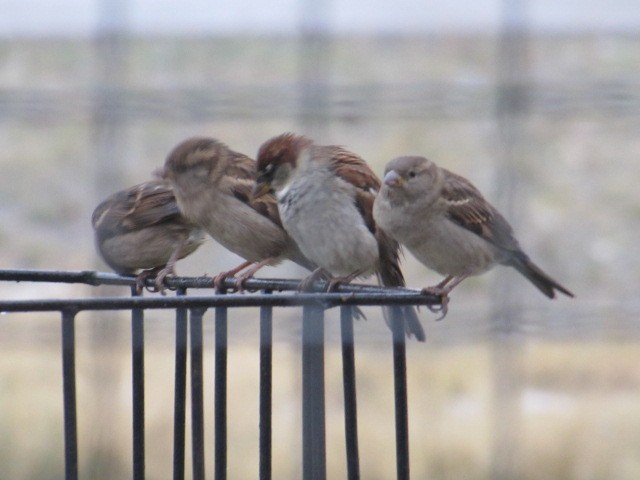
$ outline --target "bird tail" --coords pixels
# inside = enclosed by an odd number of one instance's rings
[[[405,281],[399,266],[399,245],[393,240],[379,230],[377,235],[380,252],[380,265],[377,274],[379,282],[384,286],[393,287],[405,287]],[[386,324],[391,328],[391,321],[398,314],[404,318],[404,326],[407,337],[414,336],[418,341],[423,342],[426,340],[426,336],[418,316],[416,309],[412,306],[391,306],[382,308]]]
[[[517,252],[509,263],[509,264],[515,268],[530,281],[544,294],[551,299],[555,298],[555,294],[556,290],[570,297],[574,297],[574,294],[554,280],[531,261],[527,255],[522,252]]]

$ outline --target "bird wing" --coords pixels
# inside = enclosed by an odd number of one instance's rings
[[[270,220],[278,226],[282,228],[282,223],[280,217],[276,198],[272,194],[268,194],[256,199],[253,198],[252,191],[256,183],[257,174],[256,169],[256,162],[246,155],[235,153],[234,157],[225,171],[225,175],[230,179],[226,183],[231,193],[235,198],[253,209],[258,213]]]
[[[361,157],[338,146],[330,146],[328,147],[318,147],[329,150],[330,164],[333,171],[336,175],[356,188],[354,203],[361,214],[368,229],[374,234],[376,234],[376,226],[373,217],[373,205],[377,194],[380,188],[380,181],[375,174]]]
[[[92,221],[94,228],[98,229],[107,236],[140,230],[151,226],[181,218],[173,191],[161,182],[152,181],[137,185],[129,189],[116,193],[100,204],[95,210],[92,217]]]
[[[401,249],[399,243],[377,226],[373,217],[373,204],[381,186],[381,182],[365,161],[359,156],[340,147],[325,147],[333,150],[331,157],[331,166],[336,175],[357,188],[354,201],[369,231],[375,236],[378,246],[379,261],[377,274],[382,285],[392,287],[405,287],[405,281],[400,266],[400,258]],[[395,315],[401,315],[407,336],[413,335],[418,340],[424,342],[426,337],[414,307],[391,307],[383,310],[388,324]]]
[[[506,220],[482,195],[476,187],[463,177],[444,169],[445,178],[442,193],[442,197],[446,203],[446,209],[449,219],[460,226],[474,233],[489,242],[500,248],[516,251],[521,249],[513,234],[513,230]]]

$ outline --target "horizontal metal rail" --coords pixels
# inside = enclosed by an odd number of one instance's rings
[[[212,279],[208,277],[167,279],[167,286],[177,290],[176,296],[157,295],[146,297],[136,295],[135,277],[92,271],[69,272],[30,270],[0,270],[0,281],[70,283],[94,285],[119,285],[131,289],[132,297],[108,297],[18,300],[0,300],[0,313],[58,311],[62,319],[63,341],[63,387],[65,430],[65,479],[78,479],[77,410],[75,384],[75,349],[74,326],[78,312],[98,310],[130,310],[132,339],[133,480],[143,480],[145,476],[144,345],[144,311],[148,309],[174,309],[176,313],[173,479],[184,480],[185,473],[187,357],[190,356],[192,460],[192,479],[205,479],[204,411],[203,392],[207,379],[203,367],[203,318],[209,309],[215,311],[214,442],[213,477],[217,480],[227,479],[227,307],[260,307],[260,346],[259,479],[271,479],[272,351],[272,307],[302,307],[302,477],[306,480],[326,480],[326,459],[324,353],[324,309],[340,306],[345,414],[345,443],[347,459],[347,479],[360,479],[357,422],[355,344],[352,321],[358,306],[440,305],[440,297],[405,288],[387,288],[369,285],[338,285],[335,292],[325,293],[326,284],[319,281],[311,292],[297,292],[299,280],[247,279],[244,293],[225,293],[234,287],[232,279],[225,282],[223,290],[207,295],[186,296],[188,288],[212,288]],[[400,309],[391,308],[391,318],[394,367],[394,386],[396,437],[396,466],[398,479],[409,480],[409,443],[405,336]],[[153,287],[153,278],[146,285]]]
[[[332,84],[325,101],[328,108],[318,109],[314,102],[307,108],[297,86],[284,82],[275,86],[256,85],[195,89],[190,88],[156,89],[114,88],[109,91],[96,94],[91,90],[55,90],[40,88],[0,88],[0,110],[6,118],[34,121],[72,121],[85,120],[95,111],[109,110],[128,119],[143,120],[162,118],[166,121],[173,122],[213,119],[223,116],[228,119],[286,118],[301,113],[311,117],[321,117],[329,112],[333,119],[349,118],[420,119],[435,117],[470,119],[494,114],[496,84],[491,81],[468,84],[435,81],[425,82],[337,86]],[[589,114],[615,114],[619,116],[638,116],[640,99],[636,77],[625,80],[574,81],[523,83],[514,86],[530,91],[530,111],[555,118]]]
[[[109,285],[132,286],[136,284],[136,276],[124,276],[113,273],[93,271],[89,270],[82,271],[25,270],[0,269],[0,281],[31,282],[74,283],[96,286]],[[333,293],[375,293],[388,294],[392,292],[416,295],[421,295],[426,298],[430,298],[438,305],[439,297],[422,293],[413,289],[398,287],[391,288],[374,285],[348,284],[339,284],[334,287]],[[244,283],[244,290],[248,292],[268,290],[277,292],[292,291],[298,291],[300,280],[290,279],[271,279],[249,278]],[[165,277],[165,285],[170,289],[213,288],[213,278],[206,276],[200,277]],[[326,282],[320,281],[314,284],[309,291],[319,293],[326,291]],[[235,290],[234,279],[228,278],[222,283],[222,288],[228,291]],[[155,286],[153,278],[148,278],[145,285],[151,288]]]
[[[201,296],[157,297],[111,297],[64,299],[18,300],[0,301],[0,312],[28,312],[73,310],[77,311],[90,310],[110,310],[155,309],[230,307],[258,307],[262,306],[283,307],[295,307],[315,305],[327,308],[346,305],[369,306],[400,305],[440,305],[440,300],[425,295],[390,292],[386,294],[376,293],[355,293],[351,294],[331,293],[313,293],[258,295],[236,294]]]

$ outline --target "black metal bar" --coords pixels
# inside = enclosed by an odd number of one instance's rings
[[[215,394],[215,440],[214,477],[218,480],[227,478],[227,391],[228,307],[261,307],[260,385],[260,479],[270,479],[272,472],[271,444],[272,400],[272,307],[303,306],[302,364],[303,384],[303,479],[326,479],[326,454],[324,368],[324,309],[341,306],[341,318],[345,420],[348,479],[360,478],[359,470],[354,342],[352,317],[355,305],[432,305],[440,303],[440,298],[407,289],[394,289],[366,286],[349,286],[352,290],[327,293],[230,294],[186,297],[183,285],[176,297],[117,297],[0,301],[0,312],[43,311],[62,311],[64,407],[65,421],[65,478],[77,479],[78,473],[74,332],[76,313],[85,310],[132,310],[133,446],[134,479],[143,479],[145,473],[144,408],[144,309],[176,309],[176,338],[174,428],[174,479],[185,480],[185,444],[187,333],[187,308],[191,313],[191,375],[193,478],[199,480],[205,477],[203,366],[203,341],[202,318],[208,307],[216,307]],[[402,480],[409,480],[409,443],[405,336],[400,310],[392,307],[393,339],[397,477]],[[97,284],[112,282],[132,286],[133,278],[95,272],[0,271],[0,280],[23,281],[58,281]],[[282,291],[297,286],[297,281],[249,279],[255,289],[270,286]],[[210,286],[210,278],[188,279],[177,279],[179,286],[192,282],[199,287]]]
[[[315,306],[304,306],[303,311],[302,352],[302,392],[303,440],[303,480],[326,480],[325,398],[324,371],[324,308]]]
[[[191,356],[191,377],[192,443],[193,480],[204,480],[205,476],[204,437],[204,414],[203,391],[203,335],[202,320],[205,310],[200,308],[191,309],[190,322]]]
[[[214,480],[225,480],[227,469],[227,360],[228,338],[228,330],[227,307],[217,307],[215,314],[215,367],[214,390]]]
[[[145,417],[144,364],[144,310],[136,308],[131,310],[132,348],[132,391],[133,413],[133,480],[143,480],[145,475]],[[131,287],[132,296],[137,296],[136,286]]]
[[[184,480],[185,474],[185,443],[186,397],[187,342],[187,333],[188,329],[187,320],[187,310],[179,307],[176,311],[175,367],[174,406],[174,442],[173,475],[173,480]],[[186,294],[185,289],[178,289],[177,295],[182,296]]]
[[[394,379],[395,418],[396,430],[396,456],[397,480],[409,480],[410,476],[409,463],[408,407],[407,396],[406,359],[406,349],[404,325],[404,321],[400,309],[390,308],[391,317],[393,344]]]
[[[110,273],[91,271],[77,271],[73,272],[65,271],[39,270],[22,269],[18,270],[8,269],[0,269],[0,280],[5,281],[13,281],[20,282],[24,281],[35,282],[78,283],[97,285],[110,283],[115,284],[118,279],[122,285],[135,285],[135,277],[132,276],[128,277]]]
[[[132,286],[136,284],[136,276],[122,276],[111,272],[81,271],[72,272],[64,271],[40,270],[22,270],[0,269],[0,281],[33,282],[77,283],[93,285],[109,285]],[[245,291],[297,291],[300,280],[250,278],[243,282]],[[392,289],[376,285],[340,284],[333,289],[336,293],[379,293],[402,292],[412,294],[419,294],[420,290],[396,287]],[[212,288],[213,282],[211,277],[205,276],[201,277],[166,277],[165,282],[169,288]],[[235,288],[235,278],[226,278],[222,287],[230,291]],[[326,291],[326,285],[324,281],[319,281],[313,286],[312,291],[321,292]],[[146,280],[146,286],[154,287],[155,278],[151,277]]]
[[[347,468],[348,480],[356,480],[360,479],[357,416],[357,408],[354,341],[353,316],[353,306],[345,306],[341,308],[341,329],[342,351],[343,379],[345,414],[345,432]]]
[[[252,307],[269,306],[280,307],[311,306],[315,305],[325,308],[346,305],[368,305],[372,306],[393,305],[440,305],[440,298],[416,292],[412,293],[396,293],[396,289],[390,289],[386,292],[342,294],[338,293],[287,293],[270,295],[246,294],[211,295],[175,297],[162,296],[148,297],[114,297],[59,299],[21,300],[0,301],[0,312],[39,311],[60,311],[67,308],[78,310],[129,310],[133,308],[157,309],[228,307]]]
[[[272,344],[273,340],[272,317],[272,307],[268,306],[264,306],[260,308],[260,395],[259,418],[259,480],[271,480],[272,470],[272,367]],[[269,291],[265,291],[264,294],[269,294]]]
[[[77,480],[78,476],[78,456],[77,433],[76,387],[75,376],[75,310],[62,310],[62,356],[63,378],[64,426],[65,466],[65,480]]]

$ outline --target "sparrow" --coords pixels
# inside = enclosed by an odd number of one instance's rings
[[[292,133],[286,133],[272,138],[261,145],[257,156],[258,178],[252,194],[255,199],[275,191],[283,226],[299,247],[303,254],[320,267],[302,282],[301,288],[305,288],[323,273],[330,278],[329,289],[339,282],[349,282],[355,278],[375,273],[384,286],[404,286],[405,282],[399,264],[399,244],[377,227],[372,215],[373,203],[381,182],[361,157],[339,146],[322,146],[314,144],[309,138]],[[420,342],[425,340],[424,332],[413,307],[402,307],[407,335],[414,335]]]
[[[172,190],[160,181],[152,180],[115,193],[100,203],[93,212],[92,219],[96,248],[101,257],[115,272],[125,275],[132,275],[141,270],[136,283],[138,292],[141,292],[145,281],[150,275],[156,274],[155,284],[158,291],[164,292],[163,279],[170,274],[175,275],[175,263],[195,251],[205,240],[204,232],[186,219],[180,213]]]
[[[232,252],[247,260],[230,271],[223,272],[214,277],[214,285],[219,289],[225,278],[232,277],[245,270],[243,274],[236,277],[236,288],[241,291],[243,282],[265,265],[276,265],[286,258],[312,271],[316,266],[304,256],[282,226],[275,198],[269,195],[257,200],[250,198],[256,179],[256,163],[250,157],[232,150],[226,145],[212,138],[202,137],[192,137],[178,144],[167,156],[164,166],[157,174],[170,184],[174,190],[179,209],[185,217],[205,230],[213,239]]]
[[[535,265],[523,251],[506,219],[487,201],[473,184],[463,177],[438,166],[432,161],[420,156],[403,156],[391,160],[386,166],[382,189],[374,202],[373,215],[379,226],[409,250],[421,263],[446,277],[434,287],[427,287],[423,291],[442,296],[444,308],[442,318],[446,315],[446,306],[450,291],[467,277],[485,272],[497,264],[514,267],[548,297],[553,299],[558,291],[570,297],[575,296]]]

